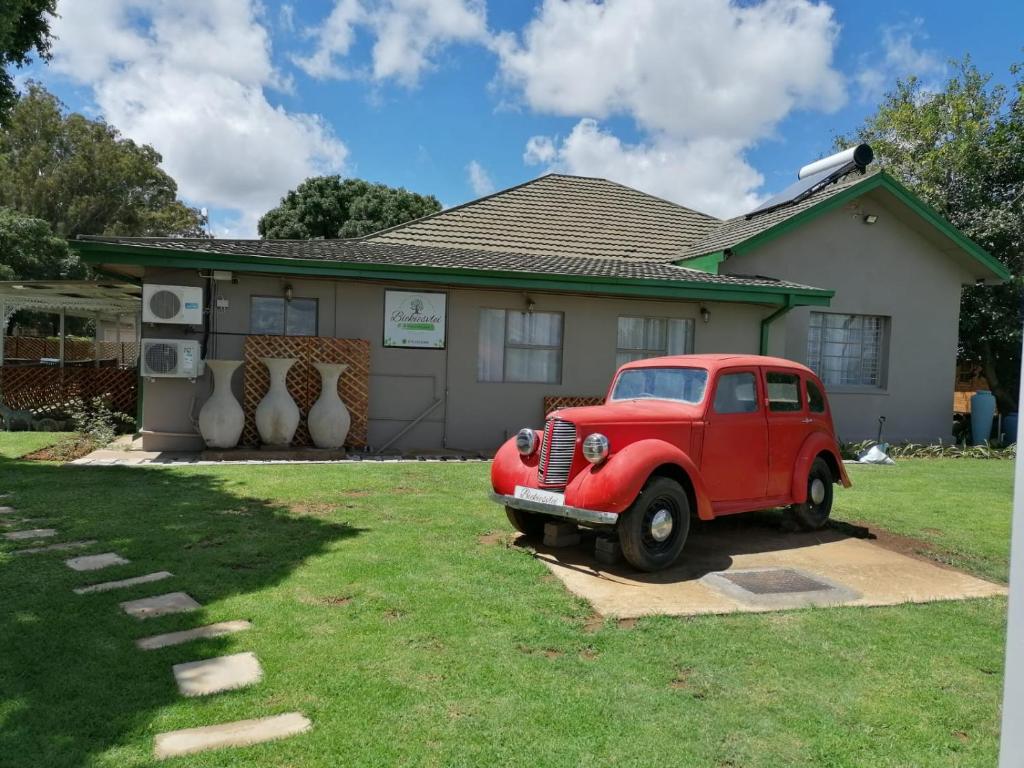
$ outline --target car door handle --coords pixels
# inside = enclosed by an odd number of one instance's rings
[[[813,422],[812,418],[807,417],[801,420],[801,423],[808,424]]]

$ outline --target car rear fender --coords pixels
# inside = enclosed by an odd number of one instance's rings
[[[661,440],[648,439],[631,443],[614,453],[600,465],[588,467],[571,480],[566,489],[566,503],[576,507],[604,511],[623,512],[632,504],[652,474],[660,470],[671,476],[676,475],[689,482],[700,519],[713,519],[714,513],[698,468],[686,453],[677,447]]]
[[[851,483],[846,472],[834,438],[825,432],[814,432],[806,438],[798,454],[794,466],[791,489],[792,498],[794,503],[801,503],[806,502],[808,477],[812,463],[819,455],[824,454],[833,472],[835,479],[845,487],[850,487]]]

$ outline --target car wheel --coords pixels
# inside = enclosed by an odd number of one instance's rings
[[[815,459],[811,467],[808,478],[807,498],[803,503],[792,506],[795,520],[802,530],[818,530],[826,524],[830,515],[833,498],[833,480],[832,473],[827,463],[820,457]]]
[[[517,530],[528,537],[533,538],[538,538],[542,537],[546,520],[545,516],[506,506],[505,508],[508,519],[512,526]]]
[[[663,569],[675,563],[685,544],[690,526],[690,504],[687,494],[677,481],[664,477],[655,477],[650,479],[629,509],[622,514],[617,526],[623,553],[626,560],[637,569],[650,572]]]

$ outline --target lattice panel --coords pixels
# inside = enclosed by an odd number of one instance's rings
[[[546,396],[544,399],[544,412],[545,416],[555,410],[566,408],[600,405],[604,403],[604,397],[594,396]]]
[[[0,370],[0,396],[7,406],[14,409],[39,410],[62,408],[75,399],[88,400],[100,396],[108,401],[112,409],[130,415],[135,414],[137,399],[137,374],[134,370],[115,368],[60,368],[53,366],[2,366]]]
[[[58,358],[60,353],[59,340],[33,337],[9,336],[4,338],[4,356],[8,359],[16,359],[39,360],[43,358]],[[121,365],[134,365],[139,357],[139,344],[135,342],[99,342],[99,356],[102,360],[117,359]],[[93,342],[80,340],[67,340],[65,344],[65,357],[66,361],[79,360],[93,360],[95,355]]]
[[[259,358],[293,358],[297,360],[288,372],[287,386],[300,411],[300,422],[292,445],[303,446],[312,445],[307,426],[308,412],[319,396],[321,379],[319,371],[313,366],[313,362],[342,363],[349,365],[339,380],[339,395],[350,412],[351,424],[346,444],[350,448],[366,448],[368,436],[370,344],[367,340],[318,337],[248,336],[245,342],[245,363],[243,407],[246,419],[243,443],[256,446],[261,442],[255,424],[255,411],[270,386],[269,371]]]

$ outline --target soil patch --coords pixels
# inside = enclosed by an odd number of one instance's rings
[[[22,460],[29,461],[55,462],[66,463],[83,457],[91,453],[99,447],[92,439],[85,437],[78,437],[60,441],[55,444],[28,454],[22,457]]]

